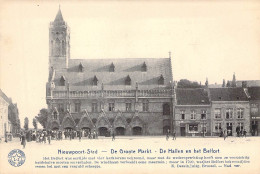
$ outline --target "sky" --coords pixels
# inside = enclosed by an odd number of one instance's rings
[[[49,29],[49,23],[54,20],[60,6],[64,19],[71,28],[71,58],[83,59],[102,58],[167,58],[171,50],[172,59],[173,75],[174,80],[187,79],[204,83],[207,77],[210,84],[217,83],[222,83],[223,79],[230,80],[235,72],[237,80],[260,80],[260,1],[245,0],[235,1],[209,1],[203,0],[194,2],[190,0],[178,1],[96,1],[38,1],[16,1],[12,2],[6,1],[0,1],[0,87],[7,96],[12,98],[13,102],[17,103],[22,124],[25,117],[29,117],[29,126],[32,127],[32,120],[39,112],[40,108],[46,108],[45,91],[45,86],[48,79]]]

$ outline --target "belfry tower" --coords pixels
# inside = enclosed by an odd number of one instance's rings
[[[49,70],[50,72],[51,68],[56,69],[61,69],[68,68],[68,62],[70,58],[70,29],[67,24],[63,19],[63,17],[60,8],[59,9],[54,21],[50,23],[49,30]]]

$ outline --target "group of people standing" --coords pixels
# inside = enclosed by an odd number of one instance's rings
[[[168,140],[170,136],[170,130],[168,129],[166,133],[166,139],[168,142]],[[176,140],[176,133],[174,129],[172,133],[173,139],[171,140]]]

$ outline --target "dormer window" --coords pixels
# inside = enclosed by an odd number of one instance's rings
[[[83,67],[82,63],[80,63],[78,69],[79,67],[79,72],[83,72],[84,71],[84,67]]]
[[[115,72],[115,67],[113,63],[113,61],[109,68],[109,72]]]
[[[65,77],[63,76],[61,76],[60,80],[60,84],[61,86],[65,86]]]
[[[128,75],[125,80],[125,85],[129,85],[130,87],[131,83],[131,79],[129,75]]]
[[[93,81],[93,86],[97,86],[98,80],[96,76],[94,76]]]
[[[147,71],[147,67],[145,62],[144,62],[141,68],[142,73],[143,72],[146,72]]]
[[[164,85],[164,79],[163,75],[161,75],[158,81],[159,86],[160,85]]]

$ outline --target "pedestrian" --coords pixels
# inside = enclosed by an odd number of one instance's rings
[[[79,142],[81,142],[81,139],[82,133],[80,129],[79,134]]]
[[[166,134],[166,139],[168,142],[169,137],[170,131],[171,130],[167,129]]]
[[[51,142],[51,132],[49,132],[48,135],[48,141],[50,145]]]
[[[71,130],[69,134],[70,138],[70,142],[72,139],[72,132]]]
[[[24,133],[23,132],[21,136],[22,136],[21,140],[22,139],[21,144],[21,146],[22,144],[24,149],[26,145],[26,137]]]
[[[174,128],[173,131],[173,140],[176,140],[176,132]]]
[[[227,131],[228,130],[224,129],[223,135],[224,137],[224,141],[226,139],[227,135]]]
[[[113,129],[112,131],[112,141],[116,140],[115,139],[115,133]]]
[[[7,132],[5,132],[5,140],[6,144],[8,141],[7,136]]]
[[[243,135],[246,139],[246,133],[247,133],[245,129],[243,131]]]

